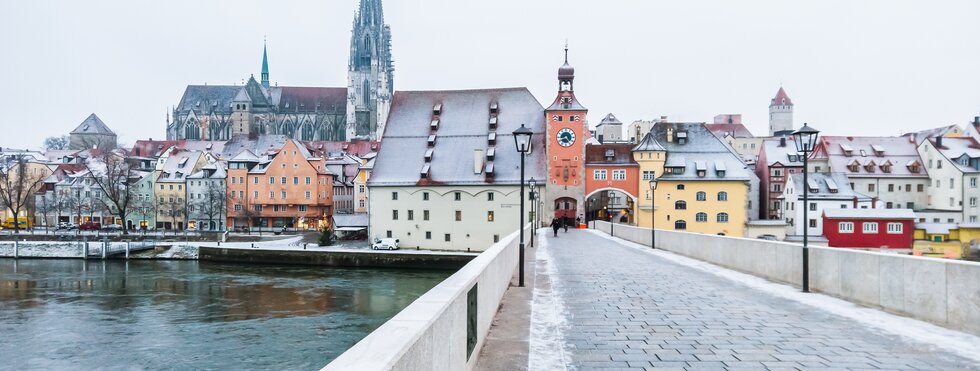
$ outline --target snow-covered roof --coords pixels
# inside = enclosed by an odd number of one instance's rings
[[[915,215],[912,209],[873,209],[851,208],[844,209],[830,208],[826,208],[823,212],[824,217],[832,219],[881,219],[898,220],[915,220]]]
[[[928,174],[924,168],[920,166],[913,173],[909,166],[904,166],[912,160],[921,162],[916,144],[905,137],[861,137],[823,136],[818,139],[818,145],[812,157],[816,159],[827,159],[832,171],[846,173],[848,177],[865,178],[927,178]],[[853,171],[847,167],[856,160],[862,165],[870,164],[869,160],[873,160],[875,165],[869,169],[864,166],[859,166]],[[887,172],[880,166],[887,161],[898,166],[890,167]],[[849,153],[843,148],[852,148]]]
[[[526,178],[544,179],[546,162],[543,107],[526,88],[434,91],[401,91],[395,93],[385,131],[369,185],[471,184],[518,184],[520,176],[520,156],[515,147],[512,132],[524,124],[533,132],[531,152],[526,160]],[[492,176],[485,171],[474,172],[475,150],[485,151],[490,147],[496,147]],[[421,171],[426,164],[424,155],[429,146],[428,137],[432,131],[437,138],[432,145],[433,153],[427,178],[422,178]],[[492,130],[488,124],[491,103],[497,103],[498,124]],[[430,123],[436,115],[441,122],[433,132]],[[488,135],[492,132],[497,132],[495,144],[489,144]],[[492,162],[484,157],[484,170]],[[441,105],[438,115],[433,112],[436,105]]]
[[[846,175],[842,173],[808,173],[808,182],[810,186],[808,189],[808,198],[812,200],[852,200],[856,197],[860,201],[870,201],[871,197],[853,190]],[[802,197],[803,177],[803,173],[790,173],[787,188],[790,189],[791,184],[794,195],[800,198]],[[784,194],[788,193],[784,190]]]
[[[765,156],[767,166],[771,166],[777,163],[789,167],[802,167],[803,158],[798,152],[791,138],[784,137],[782,138],[775,138],[764,140],[761,151]]]
[[[682,174],[674,171],[664,173],[661,178],[665,180],[678,179],[701,180],[750,180],[757,179],[753,169],[748,167],[729,145],[710,132],[703,123],[670,123],[662,122],[656,124],[653,131],[653,138],[664,147],[667,152],[666,167],[684,167]],[[667,133],[668,129],[673,131],[675,142],[667,141]],[[683,145],[675,138],[685,138]]]
[[[942,146],[938,146],[935,138],[930,138],[929,141],[935,148],[959,170],[965,172],[980,172],[980,169],[971,166],[976,161],[967,161],[970,159],[980,159],[980,143],[975,139],[971,137],[944,137],[942,140]],[[967,160],[965,164],[959,161],[962,159]]]
[[[958,228],[957,224],[953,223],[935,223],[928,222],[924,223],[916,223],[914,228],[924,230],[928,234],[949,234],[951,230],[957,229]]]
[[[364,213],[357,213],[353,214],[333,214],[334,225],[337,227],[364,227],[368,226],[369,222],[369,218],[368,214]]]

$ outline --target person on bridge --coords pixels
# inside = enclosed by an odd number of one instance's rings
[[[568,226],[570,223],[570,218],[566,216],[562,218],[562,225],[565,233],[569,232],[568,231]]]
[[[551,228],[553,229],[554,237],[557,237],[558,230],[559,230],[561,226],[558,218],[553,218],[552,222],[551,223]]]

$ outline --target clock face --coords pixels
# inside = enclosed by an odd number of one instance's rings
[[[575,143],[575,133],[569,128],[562,128],[557,134],[556,138],[559,145],[563,147],[568,147]]]

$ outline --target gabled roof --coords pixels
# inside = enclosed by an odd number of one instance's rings
[[[977,173],[980,169],[974,168],[970,164],[965,165],[959,162],[960,159],[965,157],[971,159],[975,159],[980,158],[980,143],[975,139],[971,137],[944,137],[942,140],[942,146],[936,146],[936,138],[929,138],[928,141],[935,148],[958,169],[963,172]]]
[[[808,182],[811,188],[807,191],[809,200],[852,200],[856,197],[860,201],[870,201],[871,197],[858,192],[852,189],[846,174],[840,173],[808,173]],[[802,197],[803,177],[802,173],[789,173],[789,179],[792,184],[792,188],[796,190],[795,196],[800,200]]]
[[[724,138],[726,135],[730,135],[736,138],[753,138],[754,136],[742,123],[734,124],[720,124],[714,123],[704,125],[711,133],[720,138]]]
[[[605,116],[597,126],[610,125],[622,125],[622,122],[615,117],[612,113],[610,113]]]
[[[774,98],[772,98],[770,106],[781,106],[779,105],[791,106],[793,105],[792,101],[788,96],[783,88],[784,87],[780,87]]]
[[[258,162],[259,158],[254,153],[249,150],[243,150],[229,161],[234,162]]]
[[[638,164],[633,159],[631,151],[632,144],[614,144],[610,143],[608,144],[592,145],[586,146],[586,152],[585,156],[587,165],[634,165]]]
[[[902,220],[913,220],[916,218],[912,209],[870,209],[850,208],[846,209],[830,208],[826,208],[823,212],[823,216],[830,219],[879,219]]]
[[[928,129],[916,132],[913,132],[902,134],[903,137],[911,137],[915,139],[918,144],[920,144],[928,138],[931,138],[939,136],[946,136],[952,133],[960,132],[962,131],[958,125],[950,125],[934,128]]]
[[[907,137],[855,137],[833,136],[821,136],[811,158],[816,159],[828,159],[831,171],[847,173],[847,177],[901,177],[928,178],[925,169],[920,168],[914,173],[906,166],[896,166],[886,173],[877,168],[872,171],[860,167],[853,172],[846,168],[856,160],[860,164],[865,164],[868,159],[874,159],[874,163],[881,163],[888,160],[895,164],[906,164],[920,159],[916,144]],[[884,150],[879,157],[874,148],[875,144],[880,149]]]
[[[98,118],[96,114],[92,113],[77,127],[69,134],[92,134],[111,135],[115,136],[115,133],[111,130],[108,127],[102,120]]]
[[[632,151],[665,151],[665,147],[658,141],[656,139],[652,132],[648,132],[643,138],[640,143],[633,147]]]

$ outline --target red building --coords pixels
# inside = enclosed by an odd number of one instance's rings
[[[912,210],[908,209],[825,209],[823,213],[823,234],[828,240],[828,246],[832,247],[875,248],[912,248],[915,216]]]

